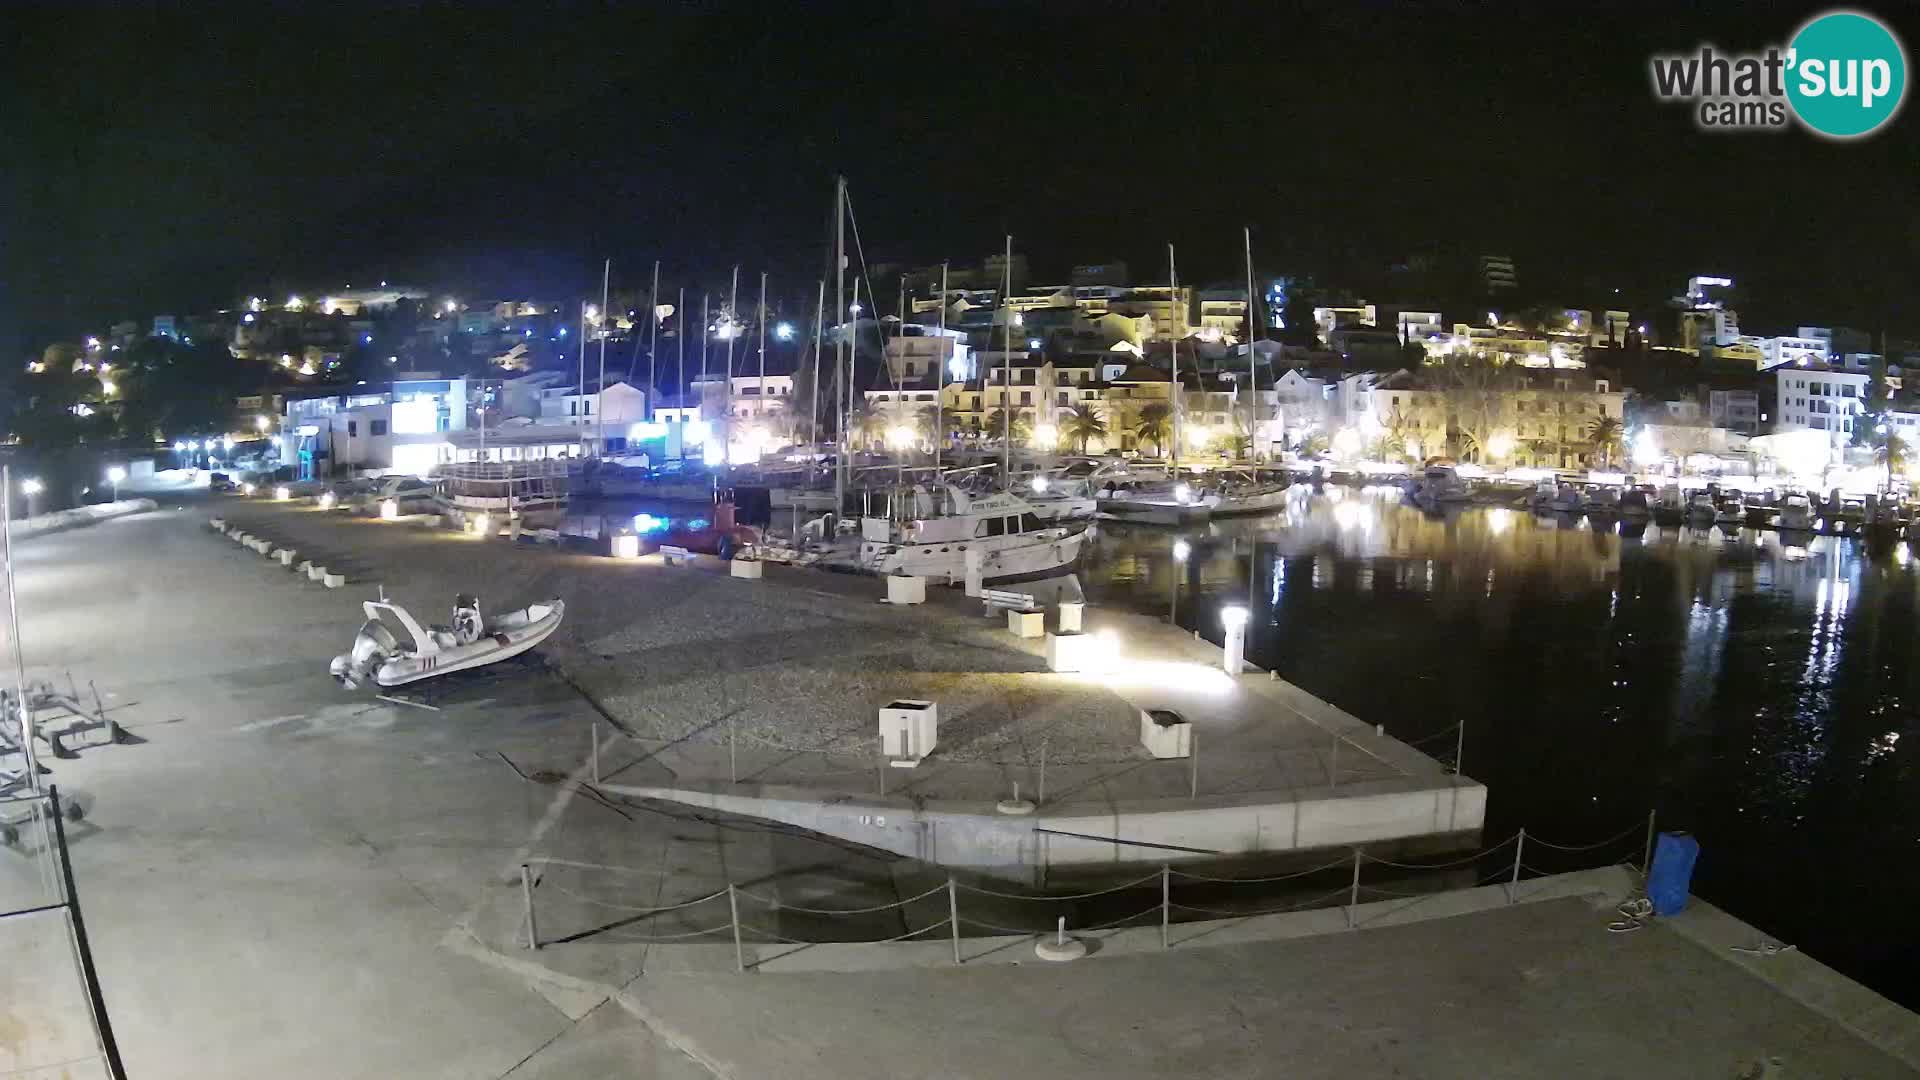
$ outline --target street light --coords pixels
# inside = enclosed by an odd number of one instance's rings
[[[259,432],[264,433],[268,431],[270,426],[270,422],[268,417],[264,415],[260,415],[256,417],[255,426]]]
[[[1172,546],[1172,554],[1176,563],[1185,563],[1191,555],[1191,545],[1185,539],[1177,539]]]
[[[1222,609],[1220,614],[1225,631],[1223,646],[1223,668],[1228,675],[1239,675],[1244,668],[1245,627],[1250,613],[1245,606],[1231,605]]]
[[[126,478],[126,471],[123,467],[116,465],[109,468],[106,474],[107,478],[113,487],[114,501],[118,502],[118,485]]]
[[[775,335],[777,340],[784,341],[792,340],[795,334],[795,329],[794,325],[788,322],[780,322],[775,329]]]
[[[21,486],[23,493],[27,496],[28,504],[28,517],[35,516],[36,506],[36,497],[43,489],[42,483],[37,478],[30,477],[23,479]]]

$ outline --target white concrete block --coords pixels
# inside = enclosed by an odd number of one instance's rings
[[[638,559],[640,552],[640,538],[636,535],[628,533],[614,536],[611,541],[610,549],[612,557],[620,559]],[[544,539],[536,531],[535,536],[537,542]]]
[[[302,574],[307,574],[312,566],[311,560],[303,560],[294,567],[295,572]]]
[[[209,522],[210,527],[216,530],[225,531],[226,524],[223,519],[217,518],[212,518]]]
[[[1024,611],[1008,609],[1007,614],[1007,629],[1017,637],[1024,638],[1038,638],[1044,635],[1044,611]]]
[[[1079,633],[1082,629],[1084,603],[1076,601],[1061,601],[1058,606],[1059,613],[1058,617],[1059,629],[1062,633]]]
[[[1143,747],[1155,758],[1169,759],[1190,757],[1192,745],[1192,725],[1179,714],[1170,710],[1141,710],[1140,715],[1140,740]]]
[[[1106,643],[1096,636],[1076,633],[1059,634],[1047,633],[1046,638],[1046,657],[1048,670],[1055,672],[1084,672],[1105,670],[1110,666],[1106,654]]]
[[[892,604],[914,605],[926,603],[926,581],[924,577],[894,574],[886,576],[887,588],[887,603]]]
[[[330,573],[323,576],[323,585],[327,588],[339,588],[344,586],[345,582],[345,576],[341,574],[334,574]]]
[[[291,567],[297,552],[292,549],[283,548],[277,550],[273,553],[273,557],[277,559],[283,567]]]
[[[731,576],[744,579],[759,580],[763,578],[763,565],[758,559],[744,559],[736,558],[730,561],[730,568]]]
[[[937,704],[931,700],[897,699],[879,709],[879,731],[884,752],[893,766],[914,767],[931,752],[937,743]]]
[[[308,573],[309,580],[318,582],[323,580],[327,573],[326,567],[310,563]]]

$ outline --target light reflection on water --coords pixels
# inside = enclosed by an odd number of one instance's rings
[[[1908,1004],[1920,1003],[1911,909],[1920,896],[1920,738],[1914,738],[1920,578],[1903,543],[1875,549],[1853,538],[1781,535],[1769,530],[1628,525],[1471,507],[1436,518],[1399,504],[1394,492],[1326,492],[1262,519],[1226,520],[1181,532],[1101,524],[1082,569],[1090,599],[1167,615],[1219,641],[1218,609],[1229,601],[1249,606],[1248,657],[1435,756],[1452,757],[1454,724],[1465,722],[1464,772],[1490,786],[1489,837],[1509,836],[1518,827],[1573,843],[1609,836],[1656,808],[1661,828],[1694,831],[1703,843],[1695,891]],[[1171,558],[1176,540],[1189,547],[1183,563]]]

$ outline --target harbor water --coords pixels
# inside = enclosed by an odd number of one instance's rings
[[[1689,831],[1702,844],[1693,891],[1911,1008],[1920,1004],[1920,723],[1920,563],[1906,545],[1744,528],[1635,527],[1506,509],[1465,507],[1437,517],[1400,503],[1397,490],[1298,489],[1285,512],[1180,530],[1100,524],[1081,565],[1089,600],[1164,615],[1218,643],[1223,607],[1248,607],[1248,658],[1436,757],[1489,786],[1488,842],[1519,830],[1572,842],[1631,834],[1588,854],[1529,846],[1526,862],[1546,871],[1641,858],[1649,810],[1662,831]]]

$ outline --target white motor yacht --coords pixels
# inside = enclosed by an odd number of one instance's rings
[[[1028,493],[1024,496],[1042,522],[1054,524],[1088,520],[1096,515],[1098,507],[1084,476],[1073,476],[1057,471],[1036,475],[1028,483]]]
[[[992,580],[1055,572],[1074,564],[1086,539],[1085,532],[1046,524],[1025,498],[1004,492],[975,496],[953,485],[942,485],[934,491],[916,491],[913,516],[904,520],[866,516],[861,522],[860,567],[881,574],[901,573],[958,583],[966,580],[968,552],[981,552],[983,579]]]
[[[1783,496],[1775,522],[1778,529],[1785,530],[1812,530],[1815,521],[1814,512],[1811,501],[1805,494],[1794,492]]]
[[[1423,510],[1438,510],[1446,505],[1463,503],[1471,500],[1471,489],[1451,465],[1433,464],[1425,467],[1419,475],[1409,480],[1406,488],[1409,499]]]

